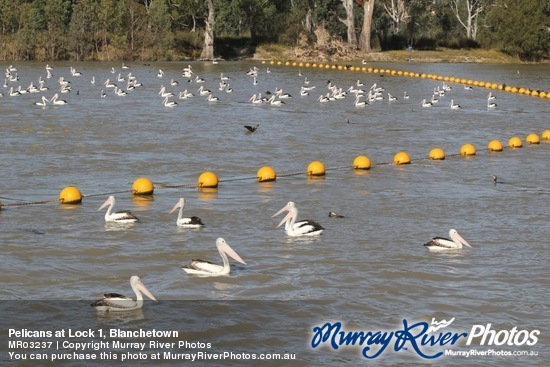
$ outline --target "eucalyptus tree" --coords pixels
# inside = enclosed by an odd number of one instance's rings
[[[490,1],[491,0],[450,0],[450,5],[458,21],[466,31],[466,37],[469,39],[476,40],[478,31],[478,18]]]
[[[355,0],[363,9],[363,20],[361,33],[359,39],[358,48],[367,51],[371,51],[371,37],[372,21],[375,3],[375,0]]]

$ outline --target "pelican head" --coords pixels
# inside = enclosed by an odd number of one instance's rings
[[[294,208],[295,208],[295,206],[294,202],[291,201],[287,203],[285,207],[281,208],[278,212],[271,216],[273,217],[271,218],[275,217],[279,215],[285,211],[289,211]]]
[[[451,239],[461,247],[464,245],[469,247],[473,247],[454,229],[450,229],[449,231],[449,235]]]
[[[220,252],[222,252],[226,254],[235,260],[245,265],[246,265],[246,262],[229,246],[225,240],[226,239],[219,237],[221,238],[217,238],[216,242],[216,246]]]
[[[109,205],[113,205],[114,207],[115,202],[115,198],[112,194],[111,196],[109,196],[107,200],[101,205],[97,211],[99,211],[103,209],[104,208]]]
[[[176,210],[185,206],[185,199],[183,197],[179,199],[179,200],[170,211],[169,214],[173,213]]]
[[[132,288],[137,295],[139,291],[145,295],[149,298],[154,301],[158,301],[157,300],[150,292],[141,281],[139,277],[140,276],[134,275],[130,278],[130,283]]]

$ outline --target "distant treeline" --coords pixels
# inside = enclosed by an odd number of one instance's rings
[[[404,49],[411,46],[417,49],[434,49],[438,47],[499,49],[523,60],[535,61],[548,60],[550,43],[550,0],[250,0],[0,0],[0,60],[173,60],[198,59],[205,45],[205,30],[207,25],[214,26],[214,56],[224,58],[235,58],[243,55],[242,50],[253,51],[255,46],[264,43],[275,43],[290,47],[316,45],[316,30],[321,28],[334,38],[353,48],[348,27],[351,13],[356,34],[360,34],[366,7],[373,6],[370,42],[374,50]],[[213,24],[207,24],[213,18]]]

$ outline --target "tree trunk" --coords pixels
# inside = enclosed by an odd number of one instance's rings
[[[340,19],[341,22],[345,24],[347,28],[347,32],[348,44],[350,48],[357,49],[357,37],[355,31],[354,19],[353,10],[353,0],[341,0],[346,11],[346,19]]]
[[[362,6],[363,6],[364,14],[362,29],[361,34],[359,40],[359,49],[367,51],[371,51],[371,28],[374,5],[375,0],[364,0]]]
[[[201,55],[201,59],[206,60],[214,60],[214,30],[215,14],[213,0],[207,0],[208,10],[208,15],[206,19],[205,26],[204,46]]]

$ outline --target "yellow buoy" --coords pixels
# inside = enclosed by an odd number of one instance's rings
[[[475,147],[471,144],[466,144],[462,146],[460,152],[461,155],[475,155],[476,153]]]
[[[152,195],[154,190],[154,185],[148,178],[142,177],[134,181],[132,188],[133,194],[136,195]]]
[[[310,176],[324,176],[326,172],[325,169],[324,165],[319,161],[313,161],[308,165],[306,173]]]
[[[408,164],[411,162],[409,155],[405,152],[401,151],[403,152],[399,152],[394,156],[393,163],[397,165]]]
[[[509,139],[508,144],[509,147],[516,148],[522,147],[522,142],[520,138],[516,137],[513,137]]]
[[[218,179],[216,174],[207,171],[207,172],[202,173],[199,177],[197,183],[199,188],[216,188],[218,185]]]
[[[77,204],[81,203],[82,199],[82,195],[78,188],[73,186],[68,186],[61,190],[59,197],[59,200],[61,204]]]
[[[257,178],[258,182],[266,182],[275,181],[276,179],[276,174],[274,170],[270,167],[268,166],[264,166],[259,169],[257,173]]]
[[[534,133],[530,133],[526,138],[526,142],[529,144],[538,144],[540,143],[540,139],[538,135]]]
[[[433,148],[429,153],[429,158],[433,160],[444,160],[445,158],[445,154],[443,150],[439,148]]]
[[[369,159],[365,156],[359,156],[355,158],[353,162],[353,167],[354,169],[369,170],[371,166],[371,163]]]
[[[503,150],[503,146],[501,142],[498,140],[493,140],[489,142],[488,146],[488,150],[493,151],[501,151]]]
[[[550,130],[545,130],[542,134],[542,139],[545,140],[550,140]]]

